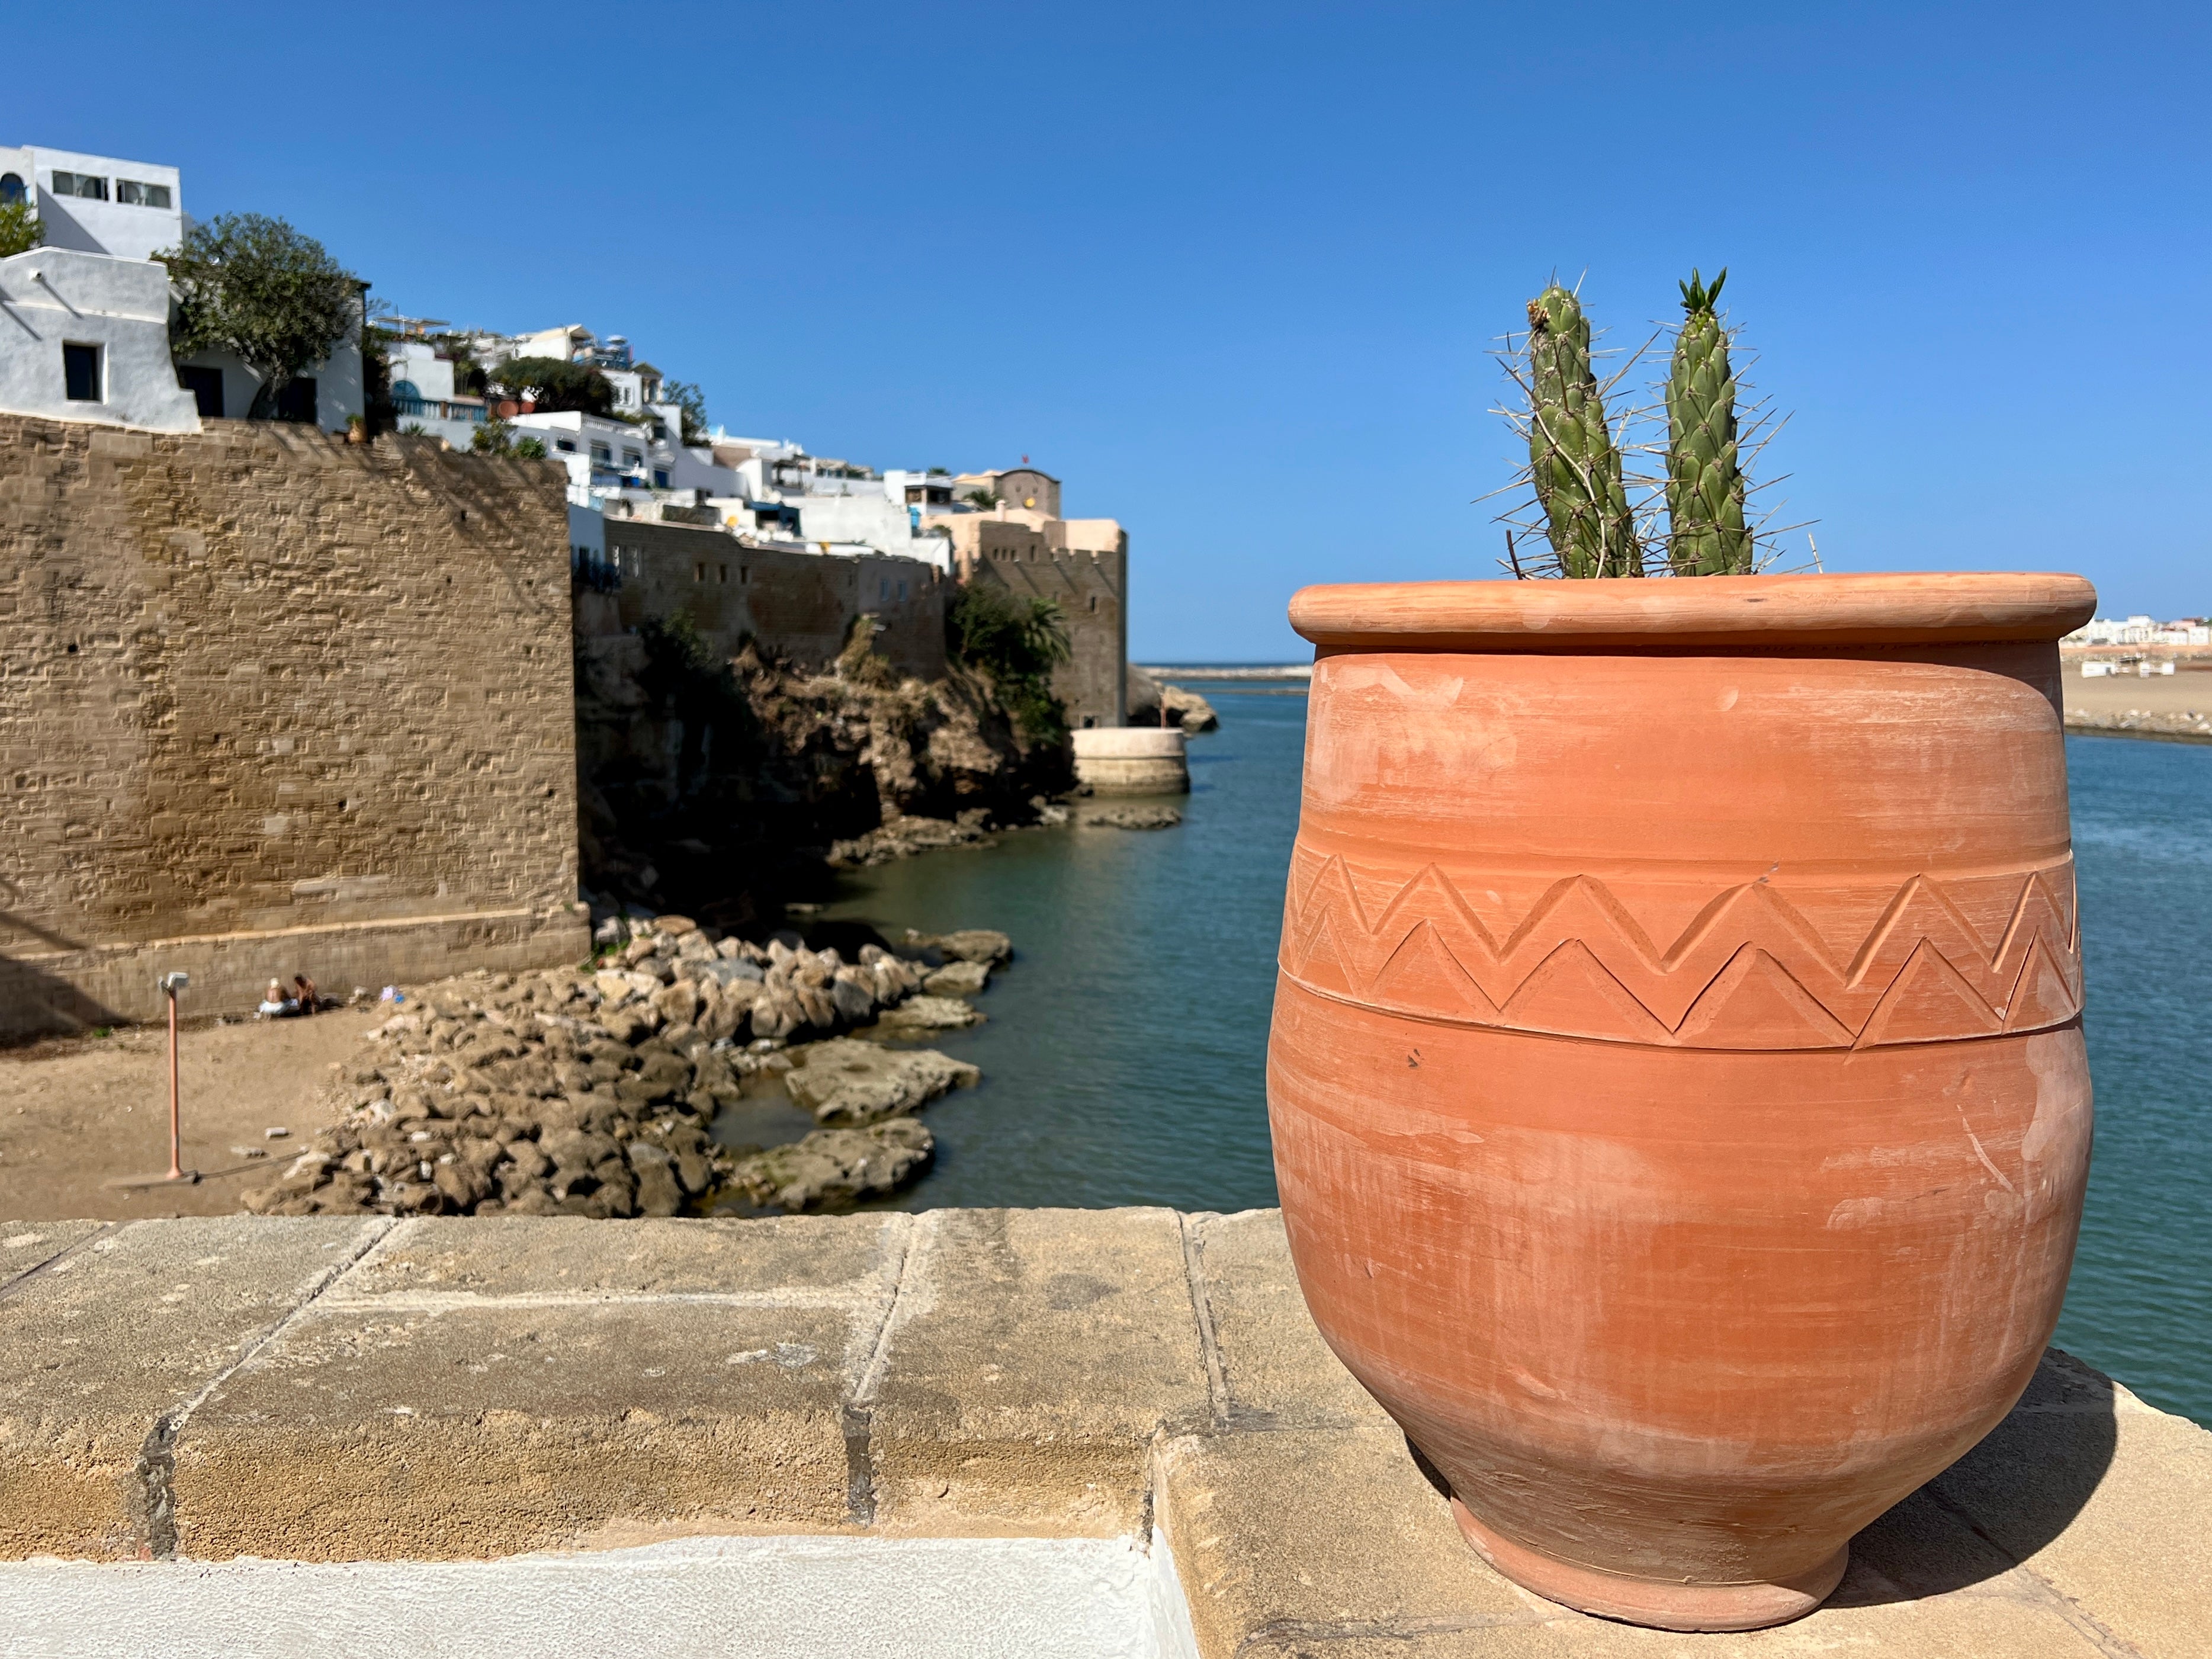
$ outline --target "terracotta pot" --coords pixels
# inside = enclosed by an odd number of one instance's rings
[[[1450,1484],[1463,1532],[1498,1570],[1547,1598],[1608,1616],[1678,1629],[1751,1629],[1809,1612],[1839,1581],[1853,1534],[1972,1447],[2021,1394],[2055,1326],[2071,1262],[2088,1161],[2091,1115],[2055,641],[2093,614],[2094,590],[2074,576],[2002,574],[1472,583],[1307,588],[1291,604],[1292,624],[1318,647],[1267,1075],[1276,1164],[1291,1250],[1310,1310],[1330,1345]]]

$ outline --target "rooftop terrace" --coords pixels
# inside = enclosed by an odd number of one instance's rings
[[[1517,1590],[1473,1557],[1395,1427],[1328,1353],[1304,1314],[1273,1211],[1223,1216],[1131,1210],[936,1212],[766,1221],[259,1218],[0,1224],[0,1654],[378,1652],[1202,1655],[1207,1659],[1445,1659],[1450,1656],[2176,1656],[2204,1654],[2212,1591],[2212,1436],[2054,1351],[2019,1407],[1973,1454],[1860,1535],[1842,1589],[1802,1623],[1747,1636],[1673,1636],[1584,1618]]]

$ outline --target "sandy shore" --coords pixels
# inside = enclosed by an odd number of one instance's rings
[[[201,1182],[124,1192],[102,1186],[109,1178],[160,1174],[167,1164],[167,1034],[164,1027],[125,1027],[112,1036],[61,1039],[0,1052],[0,1218],[29,1220],[228,1213],[237,1209],[245,1179],[300,1148],[321,1122],[309,1105],[331,1065],[353,1054],[366,1030],[388,1012],[373,1005],[303,1019],[188,1026],[179,1042],[184,1164],[204,1172]],[[272,1125],[292,1131],[282,1142],[264,1138]],[[267,1158],[244,1158],[233,1147],[260,1147]]]
[[[2137,677],[2132,674],[2083,679],[2075,665],[2069,663],[2062,685],[2066,720],[2069,729],[2137,736],[2212,742],[2212,672],[2184,669],[2171,676]]]

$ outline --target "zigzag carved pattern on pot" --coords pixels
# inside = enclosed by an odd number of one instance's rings
[[[1316,991],[1392,1012],[1532,1031],[1668,1046],[1762,1049],[1864,1047],[2038,1030],[2069,1021],[2081,1007],[2078,939],[2072,905],[2072,862],[2025,872],[2001,939],[1993,948],[1938,881],[1917,874],[1898,888],[1850,959],[1840,962],[1805,915],[1764,880],[1732,886],[1716,896],[1669,946],[1661,950],[1602,880],[1579,875],[1555,882],[1501,942],[1435,865],[1412,877],[1371,920],[1343,860],[1303,853],[1295,860],[1279,963],[1288,977]]]

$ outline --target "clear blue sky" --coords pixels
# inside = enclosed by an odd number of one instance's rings
[[[1064,479],[1068,513],[1119,517],[1132,534],[1133,651],[1147,659],[1267,659],[1298,648],[1282,620],[1288,595],[1307,581],[1493,575],[1500,538],[1479,497],[1510,471],[1488,347],[1550,273],[1581,274],[1591,313],[1620,340],[1673,313],[1676,277],[1728,264],[1733,312],[1790,426],[1767,458],[1832,568],[2061,568],[2088,574],[2111,611],[2208,611],[2206,205],[2212,14],[2184,6],[135,6],[93,3],[13,15],[7,138],[179,165],[187,210],[273,212],[317,235],[398,308],[507,331],[572,322],[629,336],[665,372],[703,384],[715,421],[882,466],[1006,466],[1024,454]]]

